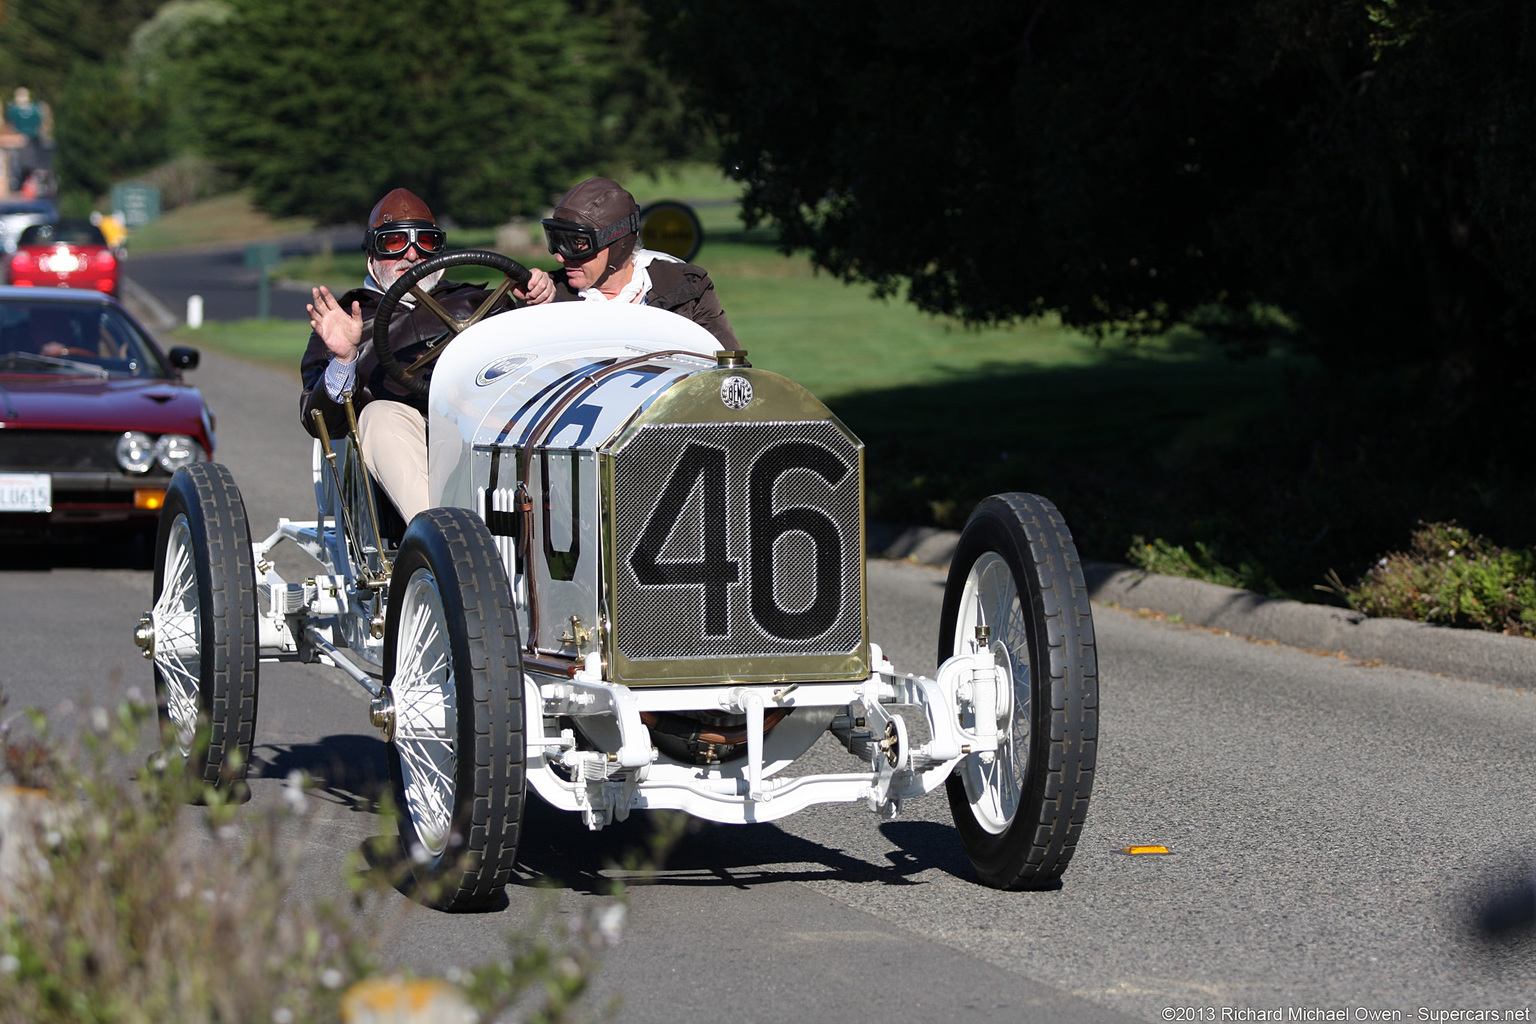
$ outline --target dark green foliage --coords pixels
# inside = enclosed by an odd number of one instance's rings
[[[1409,550],[1385,555],[1351,588],[1336,586],[1350,607],[1370,615],[1499,631],[1515,635],[1536,636],[1536,550],[1504,549],[1452,522],[1423,524],[1414,532]]]
[[[599,97],[622,87],[608,22],[593,14],[574,16],[564,0],[528,0],[515,4],[486,4],[463,0],[382,4],[352,0],[317,6],[290,0],[236,0],[236,15],[211,34],[202,68],[204,106],[200,114],[212,154],[252,188],[259,206],[276,215],[309,215],[330,222],[356,221],[390,187],[405,186],[427,198],[436,212],[467,224],[497,223],[513,214],[537,212],[572,183],[575,169],[609,157]]]
[[[54,0],[23,2],[12,1],[0,6],[0,86],[25,86],[31,90],[34,99],[56,105],[80,66],[100,67],[115,62],[125,49],[131,30],[154,14],[166,0]]]
[[[62,201],[73,209],[90,201],[128,173],[160,161],[168,155],[162,114],[155,104],[140,96],[122,69],[130,32],[162,6],[165,0],[52,0],[46,3],[6,4],[0,26],[0,86],[8,103],[14,86],[27,86],[35,101],[48,104],[54,114],[56,151],[55,165]]]
[[[109,192],[111,185],[165,159],[169,154],[162,110],[137,93],[117,64],[103,67],[83,64],[77,66],[55,105],[56,169],[62,190],[92,197]]]
[[[722,132],[723,162],[747,184],[746,213],[782,224],[786,246],[807,248],[821,267],[909,295],[922,308],[985,323],[1052,308],[1069,324],[1157,329],[1221,306],[1231,328],[1258,302],[1292,312],[1321,356],[1342,368],[1429,363],[1450,400],[1467,408],[1474,393],[1510,400],[1532,380],[1524,354],[1536,308],[1536,214],[1528,182],[1536,133],[1536,86],[1529,61],[1536,11],[1529,3],[1331,0],[1209,0],[1151,5],[1127,0],[1075,5],[985,0],[943,12],[906,0],[822,4],[806,0],[724,5],[702,0],[656,0],[652,41]]]
[[[1511,544],[1536,541],[1528,436],[1536,379],[1530,339],[1536,330],[1536,52],[1536,6],[1511,0],[1205,0],[1079,4],[985,0],[934,13],[916,2],[775,0],[754,4],[654,0],[652,39],[663,61],[721,133],[722,165],[746,184],[746,214],[783,226],[783,240],[838,276],[906,295],[920,308],[984,324],[1053,309],[1069,325],[1128,335],[1193,322],[1242,354],[1262,353],[1283,335],[1321,366],[1292,380],[1286,404],[1229,441],[1184,458],[1158,444],[1157,422],[1090,458],[1060,459],[1047,438],[1013,446],[1009,465],[987,462],[1016,412],[1000,379],[989,404],[972,383],[942,395],[883,395],[879,403],[989,409],[970,460],[916,450],[922,412],[870,457],[893,468],[871,503],[877,516],[946,524],[989,489],[1027,488],[1051,495],[1096,557],[1120,558],[1135,533],[1194,550],[1198,541],[1302,594],[1331,566],[1352,573],[1423,520],[1458,518]],[[1071,415],[1093,417],[1092,400]]]

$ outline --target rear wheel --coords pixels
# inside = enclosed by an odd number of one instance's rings
[[[433,509],[416,516],[404,535],[391,579],[385,641],[385,677],[396,713],[389,759],[401,839],[418,898],[448,911],[481,908],[499,898],[510,877],[519,842],[525,797],[525,755],[522,662],[510,586],[492,536],[480,520],[460,509]]]
[[[220,464],[194,463],[179,470],[168,487],[155,544],[154,604],[150,616],[155,681],[162,731],[169,752],[183,760],[190,779],[242,795],[250,760],[257,706],[258,656],[256,597],[252,550],[244,504],[230,472]]]
[[[1097,741],[1097,674],[1091,607],[1072,536],[1054,505],[1037,495],[1013,493],[989,497],[979,504],[961,534],[947,579],[940,633],[939,660],[976,650],[979,626],[985,626],[1002,681],[997,697],[998,749],[990,763],[977,753],[966,756],[946,783],[951,809],[966,852],[983,883],[1002,889],[1039,889],[1058,879],[1071,859],[1085,816],[1092,785]]]

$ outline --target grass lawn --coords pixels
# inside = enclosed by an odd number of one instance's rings
[[[133,230],[127,242],[130,253],[168,251],[234,241],[260,241],[307,233],[315,229],[314,221],[300,218],[274,219],[254,210],[246,193],[231,193],[168,211],[157,220]]]

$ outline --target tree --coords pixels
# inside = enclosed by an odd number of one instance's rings
[[[77,195],[87,210],[96,197],[107,193],[114,183],[164,160],[169,154],[161,109],[138,94],[121,64],[115,62],[104,66],[77,64],[56,105],[57,170],[61,191]]]
[[[54,0],[7,5],[0,21],[0,84],[27,86],[35,99],[53,108],[57,149],[56,171],[67,208],[87,207],[118,178],[161,160],[167,155],[163,120],[156,106],[143,100],[124,71],[124,53],[132,29],[155,13],[165,0]]]
[[[252,188],[258,205],[277,215],[309,215],[328,222],[356,221],[390,186],[405,186],[427,198],[435,210],[464,223],[483,224],[542,209],[571,183],[572,170],[606,158],[602,114],[594,99],[613,87],[622,69],[614,60],[607,22],[597,17],[574,17],[564,0],[525,0],[516,4],[485,4],[462,0],[381,5],[358,0],[316,6],[293,0],[233,0],[234,15],[207,38],[202,60],[199,119],[212,155]]]
[[[77,69],[82,66],[99,67],[117,62],[134,27],[153,15],[166,0],[58,0],[13,2],[0,9],[0,84],[27,86],[37,99],[57,102]]]
[[[1357,373],[1364,366],[1423,364],[1459,382],[1460,398],[1532,385],[1528,341],[1536,310],[1536,223],[1528,184],[1536,122],[1531,64],[1536,8],[1509,0],[1202,0],[1157,4],[1112,0],[1092,5],[984,0],[942,11],[907,0],[851,0],[835,6],[800,0],[724,5],[701,0],[657,0],[651,5],[653,45],[722,138],[722,164],[746,183],[745,214],[778,223],[785,247],[807,249],[815,263],[842,277],[900,291],[925,310],[988,323],[1055,309],[1072,325],[1156,330],[1191,317],[1239,328],[1256,303],[1276,304],[1293,314],[1320,355]]]

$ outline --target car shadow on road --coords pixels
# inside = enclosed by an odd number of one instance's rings
[[[0,541],[0,563],[7,571],[30,572],[47,572],[60,569],[127,569],[143,571],[153,569],[154,538],[148,534],[99,538],[86,537],[48,540],[7,538]]]
[[[379,737],[357,734],[342,734],[324,737],[313,743],[257,746],[252,753],[250,778],[286,780],[296,770],[309,776],[311,795],[358,812],[376,813],[386,804],[390,786],[386,744]]]
[[[579,815],[556,810],[538,799],[530,800],[517,866],[522,884],[553,885],[590,894],[610,893],[615,884],[687,887],[749,887],[780,882],[825,880],[892,885],[924,884],[917,876],[933,869],[966,879],[974,877],[953,828],[922,821],[884,823],[879,830],[895,847],[884,852],[880,863],[786,831],[776,824],[723,825],[663,812],[639,812],[596,833],[589,831]],[[855,815],[854,826],[868,825]]]
[[[718,887],[747,888],[783,882],[828,880],[889,885],[925,884],[922,875],[932,870],[971,881],[975,877],[952,825],[914,819],[879,823],[878,832],[890,845],[874,860],[792,833],[775,823],[725,825],[692,818],[677,812],[638,812],[595,833],[587,828],[579,814],[558,810],[529,792],[513,884],[528,887],[554,887],[588,895],[607,895],[620,883],[626,886]],[[391,799],[386,744],[379,738],[356,734],[327,736],[313,743],[258,747],[253,753],[251,778],[283,780],[296,770],[308,774],[312,796],[364,813],[383,814]],[[399,845],[392,835],[378,835],[364,842],[360,849],[372,869],[391,879],[407,877]],[[851,828],[875,828],[876,824],[863,808],[848,808]]]

